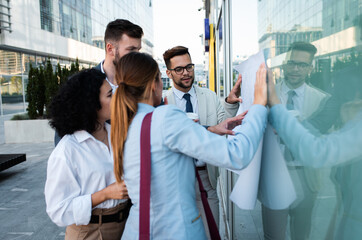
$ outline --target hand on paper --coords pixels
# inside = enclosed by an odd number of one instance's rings
[[[241,91],[240,87],[242,82],[242,78],[241,74],[239,74],[238,79],[236,83],[230,92],[227,98],[226,99],[227,103],[233,104],[238,102],[242,103],[242,99],[240,97],[240,91]]]
[[[236,116],[232,118],[229,118],[225,120],[219,124],[214,126],[209,127],[208,130],[219,135],[224,135],[226,134],[230,135],[234,135],[234,132],[231,130],[242,123],[242,121],[247,113],[247,111],[245,111],[245,112]]]
[[[253,104],[257,104],[264,105],[264,107],[267,103],[267,90],[266,77],[267,73],[264,62],[262,63],[259,68],[256,74],[256,79],[254,87],[254,100]]]

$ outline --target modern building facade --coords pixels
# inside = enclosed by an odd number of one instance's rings
[[[48,58],[54,66],[59,62],[61,66],[68,66],[78,58],[81,67],[94,66],[104,58],[104,44],[103,39],[106,26],[110,21],[119,18],[127,19],[141,26],[144,31],[142,50],[153,55],[153,15],[152,0],[141,0],[135,1],[125,0],[117,1],[85,0],[81,1],[69,0],[42,0],[28,1],[22,0],[16,1],[0,0],[0,59],[1,95],[0,110],[1,115],[11,114],[26,111],[26,97],[27,75],[30,63],[34,66],[44,65]]]
[[[235,44],[253,36],[253,31],[237,34],[243,26],[255,26],[255,41],[244,46],[246,50],[257,44],[258,50],[269,49],[269,55],[266,63],[273,73],[276,84],[282,84],[287,79],[285,70],[293,64],[294,68],[299,70],[310,69],[305,79],[306,83],[317,91],[330,97],[326,104],[319,104],[312,117],[303,120],[303,125],[313,137],[313,141],[299,149],[301,154],[306,153],[313,164],[303,162],[304,157],[295,153],[294,159],[300,160],[299,166],[284,162],[296,192],[296,200],[286,209],[287,219],[273,218],[275,228],[285,229],[285,239],[359,239],[361,235],[362,218],[360,201],[362,196],[358,188],[362,183],[359,172],[362,171],[362,153],[358,146],[362,137],[356,133],[345,138],[346,129],[361,129],[362,63],[362,0],[254,0],[257,21],[234,22],[234,17],[243,13],[243,9],[250,9],[250,3],[228,0],[204,0],[205,17],[208,21],[205,32],[209,32],[210,36],[204,44],[209,50],[206,54],[209,67],[209,81],[208,86],[223,98],[229,93],[236,79],[237,73],[234,69],[238,53],[234,52]],[[258,200],[255,209],[251,211],[241,209],[228,199],[239,175],[226,170],[221,170],[220,182],[224,216],[227,223],[219,227],[226,229],[225,234],[228,239],[241,239],[245,238],[264,239],[261,206],[262,202]],[[310,43],[316,47],[317,51],[311,64],[304,65],[291,60],[290,45],[295,42]],[[344,144],[337,145],[327,142],[333,137],[343,140]],[[303,206],[299,204],[309,197],[310,201]],[[284,186],[280,184],[276,188],[281,190]],[[294,129],[290,129],[290,135],[293,136]],[[290,212],[299,209],[296,215]],[[326,153],[339,152],[331,156]],[[280,172],[275,172],[273,176],[279,176]],[[353,111],[347,114],[347,109]],[[315,146],[314,141],[320,144]],[[346,151],[350,154],[341,154]],[[260,179],[266,176],[261,175]]]

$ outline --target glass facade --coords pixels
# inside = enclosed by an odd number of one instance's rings
[[[26,96],[26,91],[28,80],[28,75],[30,64],[34,67],[39,66],[45,66],[47,59],[49,59],[52,64],[54,70],[59,61],[61,66],[71,67],[72,60],[68,60],[43,56],[32,54],[27,54],[19,52],[3,50],[0,50],[0,86],[1,84],[0,93],[1,98],[0,105],[0,111],[1,115],[13,114],[25,112],[27,107]],[[80,63],[80,68],[88,68],[94,66],[88,63]]]
[[[229,0],[222,0],[221,9],[217,11],[217,17],[213,16],[215,6],[220,7],[219,1],[210,1],[210,19],[221,19],[231,25],[230,37],[232,41],[227,40],[227,34],[223,34],[223,39],[218,45],[215,68],[219,70],[215,85],[232,84],[236,77],[232,69],[225,68],[225,61],[234,61],[234,66],[251,56],[249,49],[254,49],[254,53],[263,49],[269,49],[269,55],[266,62],[272,74],[270,80],[274,81],[276,93],[285,111],[269,120],[274,128],[272,132],[277,144],[273,151],[278,153],[280,157],[263,156],[261,166],[262,170],[266,160],[274,163],[277,159],[281,165],[265,174],[265,169],[261,172],[260,182],[273,175],[265,189],[258,188],[259,198],[253,211],[243,210],[232,203],[228,198],[238,178],[237,174],[222,170],[221,179],[222,189],[226,208],[230,239],[360,239],[362,235],[362,197],[361,190],[362,152],[360,148],[362,141],[362,13],[362,0],[257,0],[255,9],[250,8],[250,4]],[[257,21],[233,21],[234,17],[243,13],[246,8],[257,13]],[[275,195],[281,189],[286,189],[289,181],[292,187],[282,194]],[[239,43],[243,43],[244,54],[232,50],[240,48]],[[289,199],[285,207],[281,208],[275,204],[284,201]],[[263,145],[271,145],[269,141],[264,141]],[[277,126],[278,121],[285,124]],[[217,92],[222,98],[222,91]],[[281,179],[278,184],[271,184]],[[225,96],[229,93],[226,87]]]
[[[54,70],[58,62],[63,66],[69,66],[80,55],[79,64],[81,69],[94,66],[102,60],[99,55],[104,50],[104,32],[108,23],[118,18],[127,19],[143,28],[144,34],[141,51],[153,54],[153,13],[152,0],[140,0],[136,1],[126,0],[114,1],[92,0],[39,0],[37,1],[12,1],[12,6],[8,7],[10,1],[2,1],[4,6],[0,7],[2,11],[2,15],[13,19],[17,24],[11,35],[3,34],[0,44],[0,77],[1,81],[0,102],[0,115],[12,114],[26,111],[26,88],[30,63],[34,66],[45,66],[47,59],[51,61]],[[23,16],[19,8],[28,8],[36,9],[39,7],[39,12],[33,16]],[[27,35],[27,39],[23,41],[24,33],[29,33],[29,29],[35,33]],[[22,22],[30,17],[31,21]],[[1,27],[6,27],[4,20]],[[70,38],[79,42],[69,41]],[[10,8],[9,13],[4,12]],[[46,36],[44,40],[40,36]]]
[[[100,48],[104,48],[103,38],[106,25],[111,21],[118,18],[122,18],[127,19],[136,24],[140,25],[144,29],[143,50],[152,54],[153,43],[153,17],[152,0],[147,0],[133,1],[127,0],[115,1],[89,0],[76,1],[74,0],[39,0],[40,8],[41,29],[69,38],[82,42],[93,45]]]

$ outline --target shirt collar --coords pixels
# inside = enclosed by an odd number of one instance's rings
[[[85,141],[90,138],[94,138],[91,134],[84,130],[80,130],[80,131],[73,132],[75,133],[73,134],[76,139],[79,143],[81,143]]]
[[[302,85],[295,89],[291,89],[286,85],[284,81],[283,80],[282,87],[282,93],[286,95],[287,95],[290,90],[294,90],[294,91],[298,97],[303,96],[305,89],[306,83],[303,83]]]
[[[185,93],[177,89],[173,86],[172,89],[177,98],[180,98],[178,99],[182,100]],[[196,93],[194,87],[192,86],[190,90],[187,92],[192,96],[190,97],[196,98]]]
[[[95,139],[91,134],[84,130],[80,130],[80,131],[73,132],[75,133],[73,134],[76,139],[79,143],[81,143],[89,139],[94,139],[95,141]],[[105,124],[105,125],[107,132],[108,136],[110,132],[111,131],[111,127],[110,124],[106,123]]]
[[[147,112],[151,112],[156,108],[148,104],[142,103],[138,103],[138,112],[145,112],[149,113]]]

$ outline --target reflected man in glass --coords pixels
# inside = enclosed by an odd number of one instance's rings
[[[285,145],[282,139],[280,139],[280,147],[297,194],[297,199],[290,205],[288,209],[281,210],[277,210],[262,206],[264,235],[266,239],[284,239],[285,235],[288,217],[290,218],[290,232],[293,239],[308,239],[311,228],[311,220],[314,206],[321,183],[319,170],[304,166],[291,152]],[[317,50],[315,46],[309,43],[303,42],[295,42],[290,47],[286,55],[286,58],[282,67],[284,74],[284,78],[276,84],[275,91],[282,105],[284,105],[288,112],[300,121],[304,121],[311,117],[323,108],[330,96],[329,94],[305,82],[313,69],[312,63]],[[305,151],[309,151],[306,147]]]

